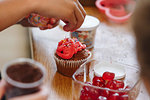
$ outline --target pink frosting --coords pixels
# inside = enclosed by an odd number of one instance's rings
[[[60,41],[58,44],[57,50],[56,51],[57,55],[64,59],[68,59],[72,58],[73,55],[77,53],[77,52],[82,50],[86,48],[86,45],[81,43],[82,42],[80,42],[75,38],[73,39],[69,38],[65,38],[65,39]]]

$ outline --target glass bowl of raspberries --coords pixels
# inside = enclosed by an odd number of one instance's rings
[[[137,67],[124,64],[117,62],[115,62],[116,65],[116,63],[121,66],[125,69],[125,76],[119,79],[116,79],[115,73],[109,71],[105,71],[101,76],[96,76],[94,69],[94,65],[95,66],[100,63],[104,61],[103,60],[99,61],[94,60],[90,60],[81,65],[81,67],[72,75],[73,81],[72,91],[73,93],[73,100],[136,100],[136,99],[139,94],[141,81],[139,75],[140,71]],[[113,61],[105,61],[105,63],[107,62],[108,64],[113,66]],[[99,67],[104,67],[100,64],[101,66]]]

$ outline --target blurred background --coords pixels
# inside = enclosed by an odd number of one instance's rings
[[[29,58],[31,57],[30,54],[30,43],[29,39],[30,41],[28,30],[28,28],[23,27],[20,25],[14,25],[10,27],[1,32],[0,33],[0,69],[1,69],[3,65],[7,62],[16,58],[25,57]]]

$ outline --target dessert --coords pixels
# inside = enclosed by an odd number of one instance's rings
[[[91,53],[87,50],[86,49],[86,45],[85,45],[80,42],[75,38],[74,39],[68,38],[63,39],[65,40],[61,40],[58,44],[58,46],[55,53],[54,54],[54,58],[56,62],[58,72],[66,76],[70,76],[70,78],[73,74],[77,69],[77,68],[91,57]]]
[[[18,96],[26,95],[29,94],[37,92],[40,90],[40,86],[42,85],[45,75],[45,70],[43,66],[36,62],[29,59],[20,59],[13,61],[10,63],[4,66],[3,73],[4,80],[5,80],[7,84],[6,89],[6,97],[7,99],[12,98]]]
[[[37,68],[32,66],[32,65],[26,63],[24,64],[19,64],[13,65],[7,69],[7,75],[12,79],[19,82],[26,83],[30,83],[35,82],[41,79],[43,75],[42,74],[41,70]],[[24,73],[25,72],[25,74],[21,74]]]

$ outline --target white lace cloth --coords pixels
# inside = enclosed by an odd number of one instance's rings
[[[133,34],[130,29],[125,26],[121,25],[108,25],[104,23],[101,23],[97,30],[95,42],[95,50],[97,54],[98,58],[101,57],[107,58],[110,59],[121,62],[128,64],[134,65],[138,65],[136,58],[135,41]]]
[[[138,64],[138,62],[136,56],[136,49],[135,45],[136,45],[135,39],[132,31],[128,26],[120,25],[108,25],[104,23],[100,23],[102,24],[98,27],[95,40],[95,56],[93,56],[97,59],[102,59],[100,58],[107,59],[119,62],[130,65],[134,66],[135,64],[135,67],[139,67]],[[140,94],[137,99],[138,100],[150,100],[150,97],[149,97],[143,84],[142,83],[141,88]]]

